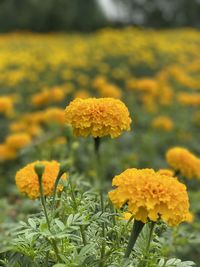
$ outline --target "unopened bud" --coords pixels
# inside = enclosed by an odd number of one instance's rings
[[[41,163],[37,163],[37,165],[36,163],[34,167],[36,174],[37,174],[39,178],[41,178],[44,172],[45,168],[45,166]]]

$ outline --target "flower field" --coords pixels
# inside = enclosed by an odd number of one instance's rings
[[[148,30],[133,28],[127,28],[119,30],[108,28],[95,33],[81,34],[46,34],[16,33],[0,35],[0,232],[0,266],[15,267],[49,267],[181,267],[200,266],[200,142],[200,32],[192,29],[172,30]]]

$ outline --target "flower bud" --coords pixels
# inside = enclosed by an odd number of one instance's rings
[[[34,169],[36,173],[37,174],[39,179],[41,179],[42,176],[44,172],[45,168],[45,166],[44,165],[40,163],[36,163],[34,167]]]

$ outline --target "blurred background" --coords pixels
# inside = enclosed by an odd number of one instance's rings
[[[136,25],[140,26],[161,28],[168,27],[200,27],[200,0],[143,0],[89,0],[85,1],[81,0],[47,0],[43,1],[37,0],[0,0],[0,32],[18,31],[19,30],[43,32],[56,31],[92,31],[105,26],[117,26]]]

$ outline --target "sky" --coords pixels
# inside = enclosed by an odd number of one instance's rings
[[[112,0],[97,0],[104,11],[108,18],[113,19],[119,18],[118,19],[118,20],[123,18],[123,13],[119,7],[119,6],[115,4]]]

